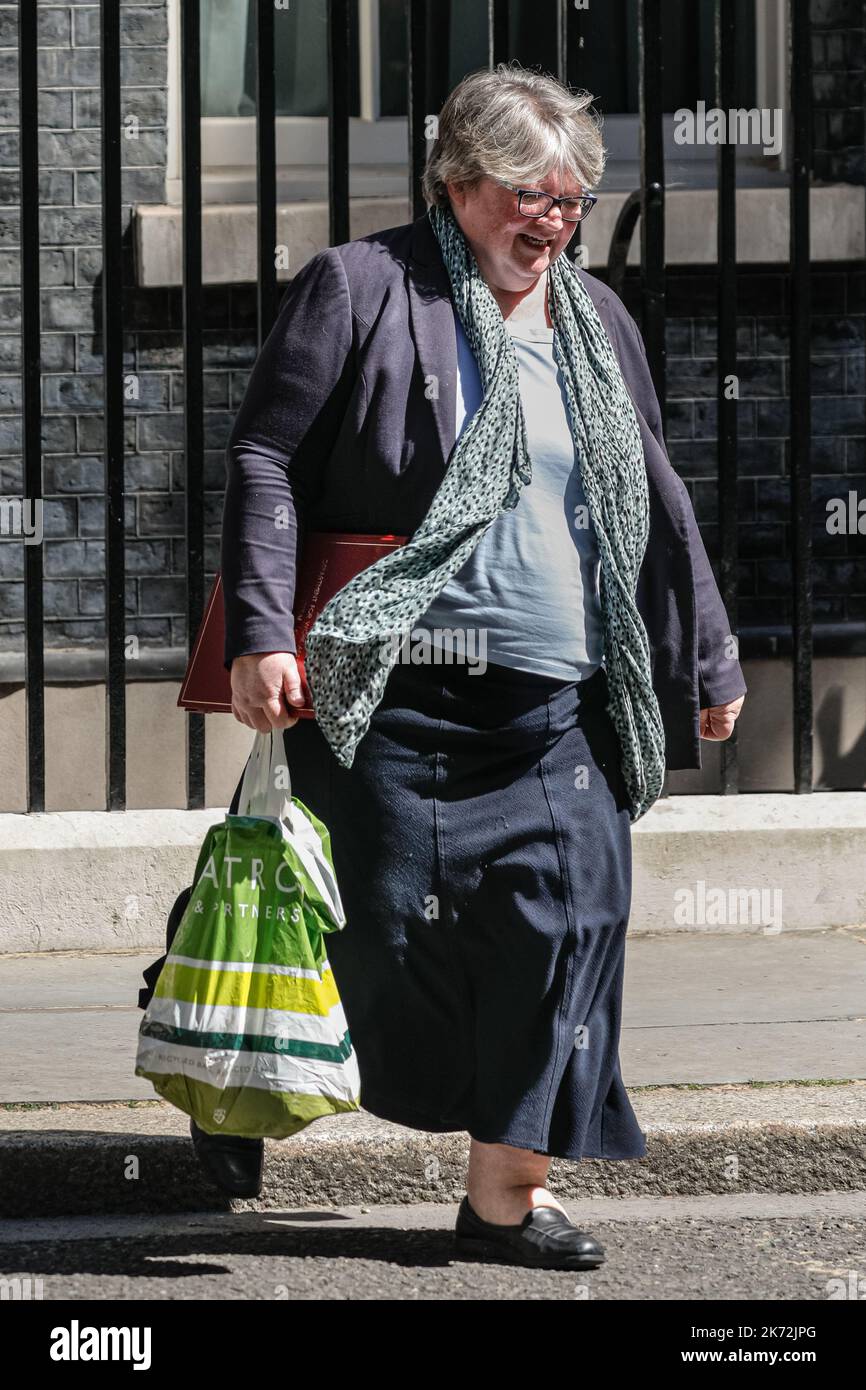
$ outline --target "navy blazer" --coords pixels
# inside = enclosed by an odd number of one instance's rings
[[[455,310],[447,273],[427,214],[420,219],[315,253],[288,284],[276,319],[255,363],[226,448],[227,476],[220,550],[226,617],[225,666],[239,655],[259,651],[295,651],[293,608],[296,552],[305,529],[412,534],[421,522],[444,475],[455,440],[457,364]],[[650,529],[635,596],[650,642],[653,684],[664,723],[667,769],[700,768],[699,709],[734,700],[747,691],[725,611],[685,487],[667,457],[657,401],[640,332],[619,297],[596,277],[577,269],[610,338],[637,413],[644,448],[650,504]]]

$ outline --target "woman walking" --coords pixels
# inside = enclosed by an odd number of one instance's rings
[[[585,94],[575,94],[551,77],[503,65],[466,76],[445,102],[422,182],[428,211],[415,221],[318,252],[292,279],[254,369],[230,439],[221,553],[234,716],[254,730],[283,729],[293,792],[327,823],[348,926],[327,941],[360,1067],[363,1106],[380,1117],[426,1131],[469,1131],[468,1187],[457,1217],[457,1248],[545,1267],[594,1268],[605,1256],[594,1236],[576,1229],[545,1184],[550,1157],[639,1159],[646,1147],[619,1070],[625,939],[631,904],[631,826],[659,797],[666,767],[700,767],[699,739],[729,737],[747,690],[686,489],[668,461],[641,335],[617,296],[563,254],[601,179],[604,149]],[[297,720],[290,707],[301,700],[292,612],[297,559],[305,530],[396,533],[409,541],[357,576],[325,608],[309,637],[306,668],[317,721]],[[215,1172],[260,1178],[262,1143],[199,1135]]]

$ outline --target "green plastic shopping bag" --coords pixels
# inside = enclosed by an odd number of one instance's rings
[[[333,867],[329,831],[291,792],[282,733],[257,734],[244,774],[237,814],[210,828],[197,860],[193,890],[140,1026],[135,1074],[149,1080],[160,1095],[185,1112],[206,1132],[249,1137],[286,1138],[323,1116],[360,1109],[359,1069],[326,948],[327,934],[347,925]]]

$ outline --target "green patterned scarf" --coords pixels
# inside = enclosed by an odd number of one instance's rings
[[[499,515],[517,506],[522,488],[532,477],[515,351],[501,311],[449,206],[427,209],[450,280],[454,302],[479,368],[485,397],[453,447],[445,475],[423,520],[408,542],[359,573],[327,603],[307,637],[305,667],[318,722],[340,764],[349,768],[400,652],[394,636],[407,635]],[[649,509],[646,471],[638,422],[618,364],[596,308],[564,252],[550,265],[549,277],[554,356],[565,382],[568,413],[584,490],[600,553],[600,588],[610,715],[620,742],[632,822],[640,818],[659,796],[665,772],[663,727],[651,679],[649,641],[635,601],[638,574],[648,539]]]

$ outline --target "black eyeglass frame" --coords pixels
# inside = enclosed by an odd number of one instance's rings
[[[572,223],[577,223],[585,220],[598,200],[597,196],[590,193],[584,193],[576,199],[572,196],[559,197],[537,189],[520,188],[495,177],[493,181],[513,192],[518,194],[518,212],[528,218],[536,218],[545,216],[554,204],[562,205],[571,202],[584,202],[589,204],[579,217],[566,217],[562,211],[563,220]],[[540,212],[529,213],[524,211],[522,204],[524,194],[549,199],[547,206]]]

